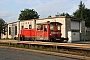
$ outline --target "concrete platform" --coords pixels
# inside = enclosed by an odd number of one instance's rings
[[[83,44],[90,44],[90,41],[82,41],[78,42],[74,42],[74,43]]]

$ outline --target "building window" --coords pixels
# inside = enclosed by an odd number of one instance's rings
[[[29,29],[32,29],[32,27],[33,26],[29,25]]]
[[[17,26],[15,26],[15,35],[17,35]]]
[[[9,27],[9,35],[11,35],[11,27]]]
[[[21,26],[21,29],[25,28],[23,27],[25,26]]]
[[[86,36],[90,36],[90,31],[86,31]]]
[[[3,30],[3,34],[6,35],[6,32],[5,34],[6,30],[4,26]]]

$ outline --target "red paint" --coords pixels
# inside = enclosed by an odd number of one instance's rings
[[[25,28],[21,30],[19,35],[17,36],[19,37],[23,37],[21,36],[28,37],[33,37],[38,38],[38,37],[42,38],[40,37],[45,38],[58,38],[56,37],[61,38],[61,27],[62,24],[58,22],[51,22],[49,23],[38,24],[38,25],[42,25],[42,30],[32,29],[25,29]],[[54,29],[52,30],[50,30],[50,24],[53,24]],[[58,30],[58,26],[60,29],[60,30]],[[60,26],[55,25],[58,24]]]

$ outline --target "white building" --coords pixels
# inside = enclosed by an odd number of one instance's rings
[[[85,21],[81,19],[69,18],[68,18],[64,16],[63,16],[49,17],[51,16],[47,17],[49,18],[35,19],[29,20],[25,20],[14,22],[8,24],[8,33],[7,37],[10,38],[18,37],[18,33],[19,34],[21,29],[24,28],[29,28],[27,29],[31,28],[32,28],[32,29],[36,27],[35,25],[38,23],[41,23],[49,21],[52,22],[59,22],[63,24],[61,28],[62,37],[66,37],[64,38],[68,37],[69,39],[68,43],[69,42],[71,42],[83,40],[83,39],[85,36]]]

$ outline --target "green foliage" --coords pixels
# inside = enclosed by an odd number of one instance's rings
[[[5,30],[7,26],[6,22],[1,18],[0,19],[0,36],[1,38],[1,33],[5,34],[5,31],[7,30]]]
[[[85,25],[88,27],[90,27],[90,9],[86,8],[85,7],[84,2],[83,4],[81,0],[80,2],[79,6],[79,10],[78,8],[73,14],[73,17],[76,18],[81,18],[86,20]]]
[[[67,13],[61,13],[60,16],[63,16],[70,17],[72,16]]]
[[[0,20],[0,31],[2,34],[3,27],[4,29],[5,22],[1,17]]]
[[[72,17],[79,18],[83,18],[84,20],[84,15],[86,11],[85,12],[86,9],[84,3],[83,4],[81,0],[80,2],[79,9],[76,10],[73,14],[74,16]]]
[[[21,14],[20,14],[18,19],[20,20],[24,20],[35,19],[39,18],[39,16],[37,12],[33,9],[25,9],[21,11]]]

